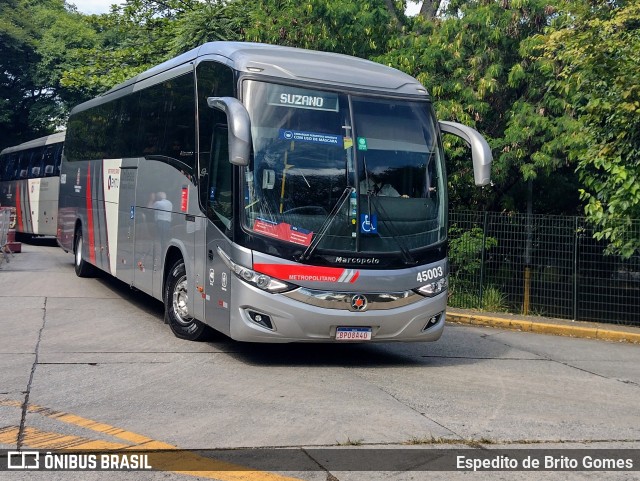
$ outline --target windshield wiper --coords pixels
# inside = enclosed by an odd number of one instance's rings
[[[347,187],[342,194],[334,206],[317,233],[311,243],[300,257],[298,260],[303,261],[309,260],[311,256],[319,244],[326,234],[331,224],[338,214],[345,202],[356,189],[353,187]]]

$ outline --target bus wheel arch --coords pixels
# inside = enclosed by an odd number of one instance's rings
[[[201,340],[208,334],[208,327],[203,323],[192,316],[188,309],[189,301],[189,296],[195,294],[189,291],[187,273],[183,257],[178,248],[169,250],[166,260],[163,287],[163,298],[165,309],[164,320],[169,326],[176,337],[182,339],[194,341]]]

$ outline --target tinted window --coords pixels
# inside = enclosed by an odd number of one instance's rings
[[[32,153],[29,168],[28,174],[29,178],[38,178],[43,176],[43,155],[45,147],[41,147],[32,149]]]
[[[14,164],[15,154],[5,154],[0,157],[0,180],[5,181],[12,180],[15,168],[14,169]]]
[[[195,108],[193,79],[192,75],[186,75],[140,91],[140,117],[138,138],[141,142],[138,151],[143,155],[163,156],[185,165],[192,174],[195,170]]]
[[[28,178],[29,174],[29,168],[32,152],[29,150],[25,151],[18,152],[18,158],[17,162],[18,164],[17,179],[24,179]]]
[[[200,171],[206,168],[206,173],[203,177],[200,185],[201,205],[206,208],[211,219],[225,232],[229,226],[228,222],[224,222],[219,218],[220,214],[224,218],[231,217],[231,209],[232,165],[228,162],[226,121],[226,115],[219,110],[210,108],[207,103],[207,97],[215,97],[234,96],[233,74],[230,68],[214,62],[207,61],[198,65],[197,69],[198,91],[198,100]]]
[[[51,177],[49,176],[59,175],[60,154],[62,149],[62,143],[58,143],[56,144],[48,145],[44,147],[42,163],[42,169],[40,173],[40,177]]]
[[[75,114],[69,120],[66,142],[66,155],[69,161],[144,156],[154,156],[190,173],[195,172],[195,108],[193,74],[186,74],[109,102]]]

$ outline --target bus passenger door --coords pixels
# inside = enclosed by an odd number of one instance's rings
[[[135,223],[134,219],[137,213],[135,208],[136,202],[136,191],[137,175],[138,171],[137,162],[129,161],[125,159],[122,163],[120,178],[120,195],[118,209],[117,252],[117,262],[115,275],[121,280],[131,285],[133,285],[135,264],[134,259]]]
[[[206,250],[207,256],[205,278],[205,312],[206,322],[217,330],[228,335],[230,331],[229,323],[230,319],[231,279],[231,272],[220,256],[218,249],[231,256],[232,252],[233,210],[234,196],[232,192],[233,183],[233,166],[229,161],[227,127],[219,123],[214,129],[208,173],[207,190],[202,194],[207,216]]]

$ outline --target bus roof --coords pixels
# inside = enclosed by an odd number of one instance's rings
[[[106,95],[189,62],[211,59],[221,61],[238,71],[254,73],[283,80],[313,82],[341,88],[373,91],[384,94],[408,95],[426,97],[426,89],[414,78],[396,69],[364,59],[340,54],[316,51],[297,48],[246,42],[210,42],[202,45],[179,56],[160,64],[113,88],[102,95]]]
[[[15,146],[8,147],[2,150],[0,154],[7,154],[13,152],[20,151],[28,149],[61,142],[64,142],[66,133],[66,131],[62,131],[46,136],[31,140]]]

